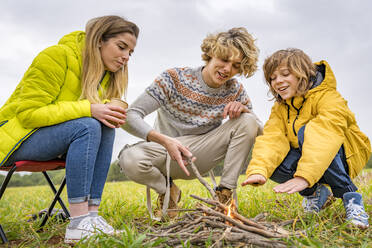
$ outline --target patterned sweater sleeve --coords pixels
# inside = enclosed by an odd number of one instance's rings
[[[247,91],[245,89],[242,84],[239,84],[240,86],[238,97],[237,97],[236,101],[240,102],[244,105],[248,107],[249,110],[251,110],[253,109],[251,99],[248,95]]]
[[[171,77],[167,71],[165,71],[155,79],[153,83],[148,87],[147,86],[146,92],[158,101],[160,105],[166,105],[170,100],[170,95],[171,97],[173,90],[174,92],[174,85]]]
[[[149,132],[154,129],[150,125],[145,122],[144,117],[153,112],[161,106],[157,100],[146,92],[144,92],[133,102],[127,112],[126,124],[123,125],[122,128],[131,134],[142,139],[146,140]]]
[[[131,134],[142,139],[146,140],[149,132],[154,129],[150,125],[145,122],[144,117],[151,113],[155,111],[163,105],[166,105],[169,99],[170,92],[169,88],[170,82],[169,83],[170,78],[167,72],[163,72],[160,76],[157,77],[151,85],[146,88],[145,92],[140,95],[133,103],[128,110],[127,115],[127,122],[122,128]]]

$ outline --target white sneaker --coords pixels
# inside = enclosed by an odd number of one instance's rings
[[[125,230],[116,230],[110,225],[107,222],[102,216],[97,216],[95,217],[91,217],[91,220],[94,227],[99,230],[106,234],[111,235],[119,234],[123,232]]]
[[[76,243],[82,239],[84,238],[88,238],[95,234],[96,230],[92,224],[91,217],[87,216],[75,227],[71,227],[71,224],[68,225],[66,229],[65,238],[64,242],[68,244],[72,244]]]

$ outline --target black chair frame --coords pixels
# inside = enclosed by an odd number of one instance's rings
[[[65,213],[66,217],[70,218],[70,214],[64,203],[60,197],[60,195],[64,188],[66,184],[66,178],[64,177],[61,184],[60,185],[59,189],[57,191],[54,185],[46,171],[42,171],[43,174],[54,194],[54,198],[49,207],[47,213],[43,216],[42,221],[39,227],[40,231],[46,223],[51,214],[54,207],[57,201],[58,201],[62,208],[64,213]],[[2,197],[14,172],[16,172],[17,168],[16,164],[9,169],[7,174],[1,186],[0,193],[0,201]],[[7,243],[9,241],[8,240],[3,229],[1,225],[0,226],[0,237],[3,243]]]

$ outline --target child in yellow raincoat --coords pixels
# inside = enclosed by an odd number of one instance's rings
[[[292,49],[279,50],[265,60],[263,68],[266,82],[276,101],[272,108],[270,117],[264,128],[263,135],[257,138],[253,151],[252,159],[246,172],[247,178],[241,185],[255,184],[262,185],[269,178],[280,184],[273,188],[276,193],[293,193],[298,192],[304,197],[302,205],[307,212],[318,212],[328,204],[333,195],[338,198],[342,198],[346,212],[346,219],[352,224],[362,228],[369,227],[368,216],[365,211],[361,194],[356,192],[357,188],[351,180],[359,173],[368,161],[371,151],[371,146],[368,137],[360,131],[353,114],[348,107],[347,103],[336,89],[336,82],[334,74],[326,61],[321,61],[314,64],[301,49]],[[329,184],[332,194],[327,187],[323,184]]]

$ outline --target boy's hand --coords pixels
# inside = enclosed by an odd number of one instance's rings
[[[232,102],[229,102],[225,107],[223,112],[223,116],[224,120],[228,115],[230,119],[238,118],[241,114],[242,113],[247,113],[251,112],[248,108],[240,102],[236,101]]]
[[[265,184],[266,183],[266,179],[263,175],[259,174],[254,174],[250,176],[240,185],[243,186],[248,185],[248,184],[256,186]]]
[[[304,178],[300,177],[293,177],[295,178],[291,179],[284,183],[280,184],[273,188],[273,190],[277,193],[286,193],[290,194],[294,193],[299,192],[305,189],[309,186],[309,183]]]

